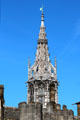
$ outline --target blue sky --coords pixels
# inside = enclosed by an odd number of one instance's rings
[[[26,101],[27,97],[27,90],[25,82],[26,82],[28,78],[27,69],[28,58],[29,56],[31,60],[31,64],[33,64],[34,63],[38,37],[40,26],[41,13],[40,10],[41,4],[41,0],[0,0],[0,84],[4,84],[5,90],[5,105],[8,106],[17,106],[19,102]],[[80,0],[51,0],[53,1],[48,0],[44,0],[45,20],[46,30],[47,34],[48,42],[50,57],[53,65],[54,63],[54,58],[56,55],[57,59],[57,74],[58,80],[60,84],[59,89],[59,102],[62,106],[62,104],[66,104],[67,105],[69,109],[73,109],[76,115],[76,106],[72,106],[72,104],[78,101],[80,101],[80,97],[79,93],[80,89]]]

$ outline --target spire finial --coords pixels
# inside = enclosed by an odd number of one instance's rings
[[[42,13],[43,15],[43,5],[40,9],[40,10]]]
[[[43,0],[42,1],[42,7],[40,9],[41,13],[42,11],[41,20],[41,27],[44,27],[44,12],[43,14],[44,10],[44,7]]]
[[[42,1],[42,8],[41,6],[40,11],[42,11],[42,15],[43,13],[44,8],[44,4],[43,0]]]
[[[43,11],[44,13],[43,7],[43,3],[42,6],[40,9],[41,13],[42,13],[41,16],[41,22],[40,31],[39,35],[38,44],[42,43],[47,44],[48,42],[47,43],[45,28],[46,30],[44,23],[44,15]],[[43,2],[43,0],[42,0],[42,4]]]

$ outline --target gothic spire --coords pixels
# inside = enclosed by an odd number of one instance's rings
[[[43,8],[39,9],[42,11],[41,20],[40,32],[39,35],[38,44],[42,43],[43,44],[47,44],[46,34],[45,29],[46,29],[44,23],[44,17]]]
[[[57,93],[58,85],[57,81],[56,66],[56,57],[55,60],[55,66],[52,65],[50,61],[48,50],[48,44],[46,36],[44,20],[44,15],[43,6],[40,10],[42,11],[41,18],[41,23],[39,35],[37,49],[36,54],[36,58],[34,63],[33,66],[29,67],[28,70],[28,103],[35,102],[35,103],[40,102],[43,106],[43,108],[47,108],[47,104],[51,101],[51,102],[58,103],[58,91]],[[28,66],[30,66],[30,61],[29,64]]]

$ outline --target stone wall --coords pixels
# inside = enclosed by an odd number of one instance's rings
[[[19,120],[19,119],[20,113],[19,115],[20,112],[18,108],[8,107],[4,107],[4,120]]]
[[[43,120],[74,120],[74,114],[72,110],[68,110],[66,106],[64,105],[62,110],[61,111],[61,106],[58,104],[55,105],[54,103],[49,103],[46,110],[43,110]]]
[[[42,120],[42,109],[41,104],[37,103],[37,104],[32,103],[32,104],[21,103],[19,104],[20,112],[20,120]]]
[[[3,116],[4,118],[4,120],[77,120],[76,119],[74,116],[74,114],[72,110],[68,110],[66,106],[67,105],[63,105],[63,106],[62,110],[60,104],[56,104],[53,102],[51,102],[47,104],[47,108],[43,108],[41,104],[39,103],[32,103],[28,104],[25,102],[21,102],[23,103],[19,103],[18,108],[9,107],[5,107],[3,108],[4,112],[4,113],[1,119],[0,120],[3,120]]]
[[[74,120],[74,114],[72,110],[68,110],[66,106],[64,104],[62,111],[59,104],[55,105],[54,103],[49,103],[47,106],[47,108],[43,108],[41,104],[37,103],[36,104],[34,103],[30,104],[26,104],[24,101],[24,103],[20,103],[19,105],[20,113],[20,120]]]

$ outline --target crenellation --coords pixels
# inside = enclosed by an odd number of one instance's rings
[[[13,119],[11,120],[19,120],[20,112],[21,111],[17,108],[9,107],[4,107],[4,119],[6,120],[10,119],[9,120]]]

